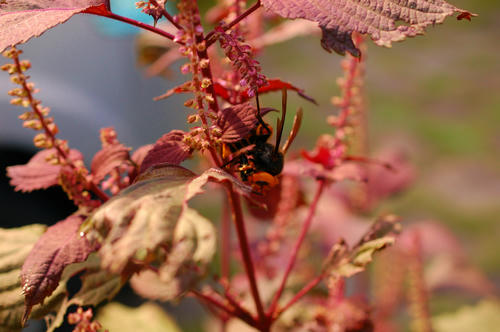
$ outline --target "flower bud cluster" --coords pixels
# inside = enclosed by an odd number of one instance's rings
[[[345,76],[338,78],[336,82],[341,91],[341,96],[336,96],[331,99],[331,103],[335,106],[340,108],[339,116],[329,116],[326,121],[332,126],[336,128],[336,139],[344,140],[355,134],[362,136],[364,131],[361,127],[364,120],[363,116],[364,102],[362,92],[364,81],[364,63],[359,59],[349,55],[341,61],[341,66]],[[360,44],[362,40],[358,38],[357,44]],[[363,47],[362,44],[357,47]]]
[[[192,80],[182,85],[182,90],[192,92],[194,97],[185,101],[184,106],[196,110],[196,114],[190,114],[187,118],[188,123],[193,124],[202,122],[200,126],[192,128],[190,132],[184,139],[184,143],[196,150],[206,150],[212,145],[216,145],[213,134],[212,125],[217,118],[214,95],[206,91],[213,89],[213,82],[208,74],[210,65],[208,57],[206,54],[206,44],[203,34],[203,28],[201,25],[200,16],[196,2],[188,0],[180,0],[177,5],[179,12],[176,18],[177,23],[184,28],[179,30],[178,29],[175,41],[182,42],[183,46],[179,48],[182,55],[188,58],[189,62],[185,64],[181,67],[181,73],[186,74],[192,73]]]
[[[88,308],[85,312],[82,307],[78,307],[77,311],[72,313],[68,314],[67,318],[69,325],[76,325],[72,332],[98,332],[102,327],[100,323],[96,321],[92,321],[93,317],[92,309]]]
[[[7,93],[13,97],[10,104],[26,108],[32,109],[23,113],[19,117],[23,122],[23,127],[44,132],[37,134],[34,138],[34,145],[39,148],[48,149],[57,146],[64,150],[63,151],[68,152],[66,141],[56,139],[55,136],[59,130],[57,126],[54,122],[53,118],[49,117],[50,109],[47,107],[43,107],[40,100],[34,98],[33,95],[38,92],[33,83],[28,82],[29,77],[24,73],[31,67],[31,63],[27,60],[20,60],[19,56],[23,52],[15,48],[11,48],[3,53],[3,56],[13,60],[13,63],[8,63],[2,66],[1,70],[6,71],[11,77],[11,81],[20,87],[12,89]]]
[[[68,195],[77,205],[82,206],[94,207],[98,206],[101,202],[92,199],[89,191],[92,184],[87,178],[89,172],[81,160],[72,160],[70,157],[70,151],[67,141],[55,138],[59,130],[52,117],[49,117],[50,109],[42,105],[40,100],[34,98],[33,95],[38,91],[31,82],[28,82],[29,77],[25,73],[31,66],[30,62],[26,60],[20,60],[19,56],[23,52],[15,48],[11,48],[3,53],[5,57],[13,60],[13,62],[4,65],[0,68],[11,76],[11,81],[20,86],[9,91],[8,94],[13,97],[11,104],[31,109],[18,116],[23,122],[23,127],[32,129],[41,132],[35,135],[33,141],[35,146],[42,149],[50,149],[54,148],[57,153],[51,154],[46,160],[49,164],[62,166],[60,173],[59,180],[60,184]]]
[[[193,92],[195,98],[187,100],[184,104],[187,107],[197,110],[204,110],[206,101],[206,94],[203,90],[210,86],[212,82],[204,78],[201,72],[203,68],[208,66],[208,60],[199,58],[198,51],[207,47],[202,38],[203,30],[199,24],[200,20],[199,13],[197,9],[196,4],[191,1],[184,0],[178,2],[179,15],[176,17],[178,22],[184,29],[178,30],[175,40],[184,44],[180,49],[181,54],[190,60],[180,68],[183,74],[192,74],[192,80],[186,83],[184,87]],[[203,40],[198,43],[197,40]]]
[[[158,4],[159,3],[154,4],[148,1],[139,1],[135,3],[137,9],[141,9],[142,12],[153,17],[156,26],[157,21],[161,18],[162,14],[163,16],[164,5]]]
[[[222,47],[226,55],[239,75],[240,79],[239,83],[241,87],[248,88],[248,95],[251,97],[255,95],[258,90],[258,88],[267,84],[267,78],[261,73],[261,68],[259,62],[253,59],[253,51],[251,46],[243,43],[243,40],[236,30],[228,32],[224,31],[223,27],[219,25],[216,29],[221,47]]]

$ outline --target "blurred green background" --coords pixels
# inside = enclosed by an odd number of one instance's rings
[[[443,25],[427,28],[427,35],[409,39],[401,43],[394,43],[391,49],[378,47],[368,40],[365,89],[369,115],[369,146],[374,151],[386,145],[403,147],[417,169],[417,177],[413,186],[401,195],[386,202],[380,209],[401,215],[407,223],[422,220],[436,220],[449,227],[460,240],[470,260],[480,268],[496,285],[500,287],[500,259],[498,242],[500,234],[500,30],[500,1],[484,0],[454,0],[452,4],[478,14],[471,22],[448,18]],[[292,95],[292,110],[299,105],[305,107],[305,118],[299,140],[306,146],[313,147],[324,117],[337,111],[330,103],[331,96],[340,94],[334,79],[342,75],[339,63],[342,57],[324,52],[319,44],[319,38],[306,37],[267,48],[260,58],[264,73],[270,77],[279,77],[298,85],[319,101],[320,107],[314,107]],[[434,313],[457,309],[463,302],[449,294],[445,297],[434,297],[431,305]],[[326,125],[320,129],[329,130]]]

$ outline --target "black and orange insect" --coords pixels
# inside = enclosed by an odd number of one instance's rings
[[[235,165],[241,179],[245,183],[251,186],[255,193],[264,194],[270,189],[279,183],[278,177],[282,171],[284,166],[284,156],[295,138],[299,130],[302,118],[302,111],[300,108],[295,117],[291,132],[287,140],[280,150],[280,144],[286,115],[287,99],[286,89],[282,92],[282,117],[277,122],[276,140],[274,145],[268,142],[269,139],[272,135],[273,130],[271,126],[262,119],[259,102],[258,95],[256,97],[257,102],[256,117],[258,121],[256,125],[245,138],[233,143],[225,143],[222,148],[222,154],[224,159],[230,158],[230,161],[225,162],[225,166]]]

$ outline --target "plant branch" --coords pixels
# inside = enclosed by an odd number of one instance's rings
[[[252,259],[248,242],[248,238],[246,233],[241,206],[241,201],[238,195],[230,185],[227,185],[227,188],[229,200],[232,210],[233,217],[240,246],[243,261],[246,273],[249,281],[250,289],[253,298],[260,322],[266,321],[266,317],[261,299],[259,293],[256,280],[255,269]]]
[[[304,296],[312,289],[318,285],[324,277],[323,273],[312,280],[307,284],[282,308],[275,311],[272,315],[272,319],[275,320],[284,312],[292,306]]]
[[[229,282],[230,276],[231,259],[230,254],[231,253],[230,242],[231,228],[229,212],[229,205],[227,200],[224,196],[224,202],[223,207],[222,218],[220,228],[221,226],[221,275],[224,281]]]
[[[89,14],[105,17],[126,23],[140,28],[146,30],[153,32],[174,41],[175,36],[163,30],[142,22],[132,19],[107,11],[106,13],[93,12],[89,12]],[[183,44],[183,43],[176,41],[176,43]]]
[[[184,29],[183,28],[182,26],[178,24],[175,20],[166,10],[164,6],[159,5],[157,1],[155,0],[150,0],[150,4],[151,3],[162,10],[162,15],[169,21],[177,28],[180,30]]]
[[[285,288],[287,280],[296,262],[297,256],[303,242],[312,222],[316,209],[318,203],[326,184],[326,179],[322,179],[318,181],[318,187],[312,202],[311,203],[308,214],[304,223],[302,227],[301,232],[293,249],[291,256],[281,283],[279,288],[274,297],[272,301],[268,311],[268,315],[272,316],[275,311],[279,300]]]
[[[221,302],[216,298],[208,294],[205,294],[196,290],[191,290],[191,292],[194,296],[207,303],[223,311],[232,317],[236,317],[242,320],[248,324],[253,327],[257,326],[256,322],[251,316],[243,315],[243,313],[234,308],[230,307],[225,304]]]
[[[230,29],[256,10],[261,6],[260,0],[258,0],[255,4],[242,13],[232,21],[230,23],[223,26],[224,31],[226,31]],[[207,47],[211,46],[217,39],[213,38],[216,32],[214,30],[207,34],[207,35],[205,39],[207,44]]]

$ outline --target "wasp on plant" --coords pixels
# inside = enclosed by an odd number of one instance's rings
[[[294,120],[293,126],[289,136],[282,148],[280,146],[285,120],[287,109],[287,89],[282,89],[282,117],[277,119],[276,130],[276,139],[274,145],[268,142],[273,132],[273,128],[263,120],[259,104],[258,93],[256,96],[256,102],[257,106],[255,115],[257,120],[256,124],[245,137],[235,142],[222,144],[222,155],[225,162],[223,167],[229,167],[238,172],[240,177],[243,182],[251,186],[255,193],[264,194],[279,183],[278,177],[282,172],[284,165],[284,156],[295,138],[301,125],[302,115],[302,109],[298,110]]]

